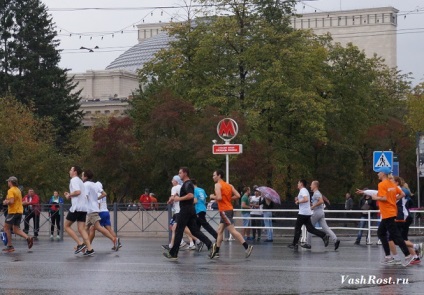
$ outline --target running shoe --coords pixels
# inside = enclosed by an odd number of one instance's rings
[[[169,245],[161,245],[161,246],[164,250],[168,250],[169,252],[170,248]]]
[[[335,251],[339,248],[340,244],[340,240],[338,240],[336,241],[334,247],[335,245]]]
[[[94,249],[90,250],[86,250],[84,254],[82,255],[85,256],[93,256],[95,253]]]
[[[298,249],[298,244],[289,244],[288,247],[295,250],[296,252]]]
[[[381,262],[381,264],[386,265],[394,265],[396,261],[393,257],[385,257]]]
[[[201,252],[204,246],[204,243],[203,242],[199,242],[196,246],[198,252]]]
[[[27,239],[28,249],[31,249],[33,245],[33,242],[34,238],[32,237],[28,237]]]
[[[182,248],[186,246],[188,246],[188,244],[184,241],[182,241],[181,245],[180,243],[180,248]]]
[[[120,241],[120,238],[118,238],[118,249],[122,248],[122,245]]]
[[[253,246],[251,245],[249,245],[247,249],[245,251],[245,258],[248,258],[250,256],[253,249]]]
[[[191,250],[196,250],[196,246],[194,244],[187,247],[189,248],[186,249]]]
[[[411,265],[420,264],[421,262],[420,258],[418,257],[414,258],[410,263]]]
[[[307,249],[311,249],[311,245],[306,243],[304,244],[302,244],[301,247]]]
[[[50,235],[50,240],[54,240],[54,239],[53,235]]]
[[[114,245],[115,251],[118,251],[119,250],[119,246],[120,242],[119,243],[119,238],[115,237],[114,241]]]
[[[211,249],[210,248],[209,258],[212,259],[214,258],[217,252],[217,244],[215,243],[213,243]]]
[[[8,246],[1,251],[5,253],[10,253],[15,251],[14,247],[12,246]]]
[[[413,261],[414,257],[413,255],[408,255],[407,258],[406,256],[402,265],[405,267],[406,267]]]
[[[360,241],[358,240],[357,240],[353,243],[356,245],[360,245]]]
[[[60,240],[60,235],[57,235],[56,238],[56,240]]]
[[[177,256],[173,256],[168,252],[164,252],[163,255],[164,257],[170,260],[176,261],[178,258]]]
[[[327,247],[329,243],[329,238],[331,238],[327,235],[325,235],[325,237],[323,239],[325,247]]]
[[[77,254],[84,250],[86,247],[86,246],[83,242],[83,244],[77,246],[77,247],[74,253]]]
[[[219,258],[220,257],[220,253],[219,252],[215,254],[214,258]]]

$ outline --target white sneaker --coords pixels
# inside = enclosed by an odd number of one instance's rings
[[[58,240],[60,240],[60,235],[57,235],[56,238]]]
[[[196,250],[196,246],[195,245],[191,245],[187,247],[189,248],[187,249],[192,250]]]
[[[414,256],[412,255],[408,255],[410,256],[405,257],[404,263],[402,264],[405,268],[407,266],[412,262],[410,261],[414,260]]]
[[[50,235],[50,240],[53,240],[54,239],[53,235]]]

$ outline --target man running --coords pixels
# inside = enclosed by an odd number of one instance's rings
[[[6,199],[3,201],[3,205],[8,205],[8,213],[6,219],[5,218],[4,230],[7,236],[7,243],[6,247],[2,251],[5,253],[9,253],[15,250],[12,244],[11,230],[13,227],[13,232],[26,239],[27,240],[28,248],[31,249],[33,245],[33,237],[30,237],[19,228],[22,217],[23,212],[22,197],[21,192],[17,186],[18,184],[18,178],[12,176],[7,179],[9,190],[8,190]]]
[[[69,188],[70,192],[65,192],[64,195],[67,199],[71,199],[71,206],[65,220],[64,229],[68,234],[77,244],[75,253],[76,255],[85,249],[89,250],[83,255],[88,256],[93,254],[94,252],[91,245],[88,234],[85,228],[86,219],[87,211],[87,199],[84,185],[82,181],[79,176],[83,172],[79,166],[72,166],[69,172],[69,176],[71,177]],[[71,226],[75,222],[77,222],[77,227],[80,234],[83,239],[82,243]],[[88,252],[90,254],[85,254]]]
[[[298,189],[300,190],[298,195],[295,199],[295,204],[299,206],[299,211],[296,222],[295,227],[295,232],[292,244],[288,245],[288,247],[298,251],[298,243],[301,233],[301,229],[304,224],[308,232],[318,236],[322,238],[324,243],[325,247],[327,247],[329,242],[329,236],[324,233],[324,232],[317,229],[312,225],[311,221],[311,217],[312,213],[310,203],[310,194],[306,188],[307,184],[306,180],[303,179],[298,181]]]
[[[324,206],[324,202],[323,197],[319,190],[319,182],[316,180],[311,182],[311,190],[313,191],[311,211],[313,209],[313,213],[311,217],[311,222],[313,226],[318,222],[322,228],[323,231],[328,235],[329,235],[333,242],[334,242],[335,250],[337,250],[340,244],[340,242],[335,234],[328,226],[325,219]],[[303,245],[300,246],[307,249],[311,249],[311,239],[312,235],[309,233],[307,233],[307,242]]]
[[[220,215],[221,219],[218,228],[217,232],[218,234],[216,243],[213,244],[211,252],[209,257],[211,259],[219,255],[219,251],[223,240],[224,229],[227,228],[231,235],[242,244],[245,250],[245,257],[248,258],[251,254],[253,247],[252,245],[248,245],[241,234],[235,229],[233,219],[234,213],[233,209],[232,200],[240,198],[240,195],[236,189],[232,185],[228,183],[223,180],[224,174],[222,170],[218,169],[213,172],[213,179],[215,183],[215,187],[214,192],[216,193],[209,196],[213,199],[217,201]]]
[[[165,257],[171,260],[177,260],[178,256],[179,247],[183,236],[185,227],[188,227],[193,236],[197,237],[201,241],[211,250],[212,246],[212,242],[198,229],[196,220],[197,218],[195,211],[193,202],[194,196],[194,186],[190,179],[189,174],[189,169],[186,167],[181,167],[179,171],[179,176],[183,182],[180,192],[180,196],[175,196],[172,201],[179,201],[180,207],[180,211],[177,224],[174,243],[172,247],[169,252],[162,253]]]

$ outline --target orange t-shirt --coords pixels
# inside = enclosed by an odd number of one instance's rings
[[[384,219],[397,216],[397,212],[396,197],[397,195],[402,193],[401,189],[392,182],[387,179],[378,184],[378,196],[385,197],[387,198],[387,201],[379,201],[379,207],[381,214],[382,219]]]
[[[220,211],[228,211],[233,210],[233,206],[231,201],[232,195],[232,188],[229,184],[222,180],[219,181],[219,182],[221,186],[221,193],[222,199],[218,201],[217,200],[219,212]]]

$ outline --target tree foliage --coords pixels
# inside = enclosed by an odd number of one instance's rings
[[[58,48],[60,42],[56,39],[57,35],[51,17],[48,13],[45,5],[40,0],[3,0],[0,6],[0,95],[11,94],[21,102],[32,107],[35,113],[40,117],[50,117],[55,131],[55,143],[61,147],[67,140],[71,132],[80,126],[82,114],[79,110],[79,92],[72,93],[77,85],[67,75],[68,70],[59,68],[60,55]]]

